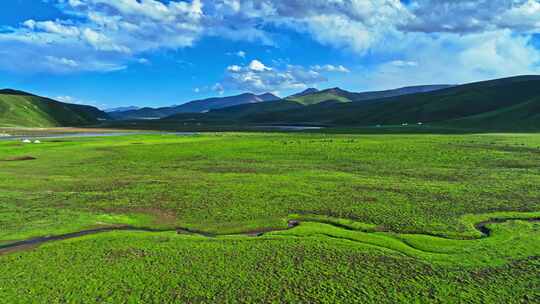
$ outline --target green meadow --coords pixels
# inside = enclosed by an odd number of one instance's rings
[[[292,133],[228,133],[181,135],[135,135],[116,137],[44,139],[41,144],[27,144],[17,141],[0,141],[0,303],[170,303],[285,303],[540,303],[540,134],[354,134]],[[156,229],[162,232],[136,231],[111,231],[10,250],[6,245],[17,241],[113,226]],[[178,228],[211,234],[175,233]],[[300,222],[298,226],[287,230],[290,219]],[[251,233],[267,232],[257,237]]]

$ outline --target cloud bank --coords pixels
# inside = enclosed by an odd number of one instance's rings
[[[153,0],[51,0],[68,18],[60,20],[27,20],[17,27],[3,28],[0,32],[0,70],[64,73],[92,71],[109,72],[125,69],[131,62],[139,62],[144,54],[158,50],[173,50],[193,46],[204,37],[218,36],[227,39],[274,45],[274,29],[301,33],[324,45],[358,56],[384,57],[388,59],[376,65],[369,75],[362,75],[364,81],[375,83],[411,79],[405,75],[415,75],[416,81],[435,82],[462,81],[516,74],[539,73],[540,51],[532,44],[533,35],[540,34],[540,0],[416,0],[404,2],[397,0],[175,0],[164,2]],[[228,69],[224,85],[255,89],[263,87],[289,88],[323,81],[322,72],[348,72],[347,68],[341,66],[285,67],[268,67],[259,61],[246,66],[235,66]],[[246,52],[239,51],[236,56],[244,58]]]

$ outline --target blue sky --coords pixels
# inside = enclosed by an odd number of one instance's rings
[[[471,1],[429,0],[136,0],[13,0],[0,4],[0,86],[19,89],[69,102],[93,104],[103,108],[127,105],[164,106],[212,96],[229,95],[247,91],[258,93],[269,91],[284,96],[310,87],[325,88],[338,86],[353,91],[385,89],[418,84],[460,83],[521,74],[540,74],[540,0],[483,0]]]

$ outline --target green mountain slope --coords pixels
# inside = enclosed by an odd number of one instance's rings
[[[529,100],[529,101],[505,108],[459,119],[449,121],[446,123],[470,128],[483,128],[507,130],[538,130],[540,127],[540,96],[539,96]]]
[[[355,94],[338,88],[329,89],[321,91],[310,94],[304,95],[297,97],[292,97],[286,98],[290,101],[293,101],[306,106],[311,105],[320,104],[318,103],[325,102],[331,100],[345,103],[353,101]]]
[[[23,92],[8,89],[6,90],[0,90],[0,126],[7,127],[15,126],[30,127],[48,127],[89,125],[108,118],[107,114],[94,107],[82,105],[69,104],[60,102],[47,98],[41,97]]]
[[[298,102],[304,105],[313,105],[329,101],[338,102],[354,102],[367,101],[377,99],[393,97],[411,94],[431,92],[452,87],[452,85],[427,85],[425,86],[417,86],[405,87],[396,89],[379,91],[372,91],[359,93],[349,92],[338,88],[334,88],[321,91],[313,91],[309,94],[302,93],[286,98],[289,100]]]
[[[269,113],[261,113],[243,117],[246,121],[263,123],[319,123],[343,125],[392,125],[405,123],[453,121],[456,125],[472,126],[495,125],[499,123],[512,124],[511,120],[526,118],[533,127],[540,127],[540,123],[537,119],[540,90],[540,76],[521,76],[458,86],[433,92],[405,95],[389,98],[372,100],[362,103],[340,103],[330,106],[322,104],[310,106],[290,112],[285,111]]]

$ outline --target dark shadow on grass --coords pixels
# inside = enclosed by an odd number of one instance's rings
[[[37,158],[30,156],[21,156],[17,157],[13,157],[0,160],[1,161],[9,162],[16,161],[25,161],[36,160]]]

